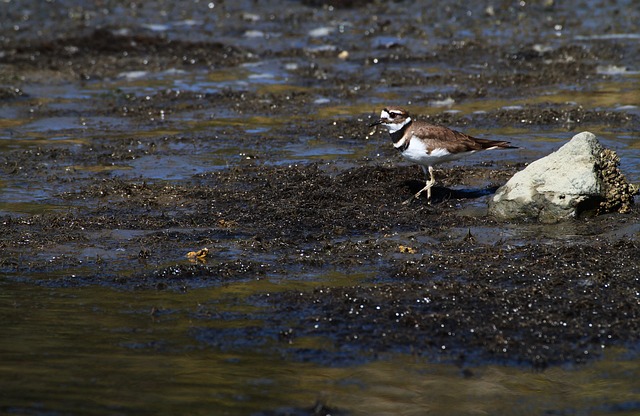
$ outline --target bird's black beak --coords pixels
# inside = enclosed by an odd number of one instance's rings
[[[369,125],[369,127],[373,127],[381,124],[384,122],[382,120],[378,120],[374,122]]]

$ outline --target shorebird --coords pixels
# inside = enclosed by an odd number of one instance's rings
[[[511,146],[509,142],[483,139],[476,138],[443,126],[435,125],[422,121],[414,121],[405,109],[394,107],[388,107],[381,110],[380,119],[371,124],[370,127],[381,125],[386,126],[393,141],[393,146],[408,160],[421,166],[425,173],[426,185],[402,204],[407,204],[419,197],[425,190],[427,194],[427,200],[431,200],[431,189],[435,183],[434,166],[441,163],[459,159],[482,150],[503,149],[513,149],[518,147]]]

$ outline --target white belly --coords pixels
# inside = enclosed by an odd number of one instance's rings
[[[425,166],[433,166],[437,164],[460,159],[468,155],[475,153],[475,151],[471,151],[459,153],[451,153],[443,148],[435,149],[428,154],[425,144],[414,136],[410,141],[408,147],[402,154],[408,161]]]

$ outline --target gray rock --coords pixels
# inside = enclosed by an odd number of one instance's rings
[[[534,219],[544,222],[551,223],[576,217],[585,212],[600,213],[614,211],[625,211],[633,201],[633,195],[639,192],[636,186],[628,184],[617,168],[619,161],[615,153],[602,147],[595,135],[589,132],[582,132],[554,153],[533,162],[525,169],[515,174],[489,201],[489,213],[500,219]],[[615,194],[616,200],[610,198]]]

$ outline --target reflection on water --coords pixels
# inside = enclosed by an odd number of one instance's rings
[[[59,211],[69,209],[64,205],[59,205],[46,202],[48,196],[53,190],[50,185],[45,184],[36,190],[26,184],[21,182],[15,183],[11,183],[8,181],[0,181],[0,216],[12,213],[23,214],[41,214],[52,211]]]
[[[0,346],[2,373],[12,375],[11,381],[4,377],[3,394],[12,398],[11,407],[1,407],[7,413],[30,414],[41,409],[63,413],[124,414],[244,414],[287,406],[311,407],[317,399],[355,415],[490,414],[603,414],[618,410],[638,411],[640,400],[640,370],[634,360],[626,357],[624,350],[608,351],[603,360],[579,367],[553,368],[540,372],[490,365],[464,370],[448,363],[429,363],[420,358],[401,354],[385,356],[366,364],[342,367],[288,361],[266,343],[258,350],[247,351],[241,339],[223,349],[201,345],[193,335],[193,328],[205,325],[218,325],[216,321],[198,319],[201,304],[213,305],[220,314],[257,310],[242,299],[249,294],[263,291],[293,289],[310,283],[257,281],[224,287],[195,290],[185,294],[152,291],[123,292],[101,287],[55,289],[5,281],[0,284],[0,314],[3,318]],[[232,320],[226,324],[244,325],[261,323]]]
[[[35,202],[0,202],[0,216],[12,214],[18,214],[39,215],[47,212],[60,211],[68,210],[68,207],[58,205],[42,203],[33,201]],[[6,195],[4,195],[5,199]]]

